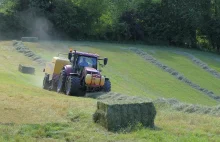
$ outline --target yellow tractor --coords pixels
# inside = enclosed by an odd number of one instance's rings
[[[102,67],[106,65],[108,61],[108,58],[102,58],[97,54],[82,52],[81,52],[74,50],[75,51],[70,50],[69,54],[61,54],[64,55],[68,55],[68,58],[61,57],[59,53],[57,57],[53,57],[52,62],[46,63],[46,65],[44,69],[45,74],[43,82],[43,88],[46,89],[56,91],[59,93],[65,93],[66,95],[77,96],[83,96],[88,92],[99,92],[101,91],[106,92],[110,92],[111,90],[111,84],[110,79],[105,76],[101,75],[101,70],[98,70],[98,65]],[[104,63],[104,64],[99,63],[102,59]]]

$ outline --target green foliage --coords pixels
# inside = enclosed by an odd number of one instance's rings
[[[88,15],[88,13],[81,8],[75,5],[75,4],[68,0],[69,1],[57,1],[54,3],[56,6],[57,7],[53,9],[53,12],[48,14],[50,19],[56,28],[60,31],[65,31],[66,34],[71,37],[77,38],[86,34],[86,31],[90,29],[90,23],[92,20],[92,16]]]
[[[11,0],[3,0],[0,4],[0,13],[2,13],[6,15],[8,15],[13,14],[14,10],[15,7],[17,3],[15,2],[17,1]]]
[[[177,46],[182,46],[190,48],[198,48],[207,50],[220,51],[220,4],[219,0],[184,0],[180,1],[176,0],[122,0],[118,1],[100,0],[47,0],[10,0],[6,1],[3,1],[0,6],[0,20],[5,22],[0,23],[0,31],[1,35],[7,38],[18,37],[25,35],[30,35],[38,36],[43,39],[45,34],[37,33],[40,30],[35,28],[37,19],[42,18],[47,19],[48,24],[46,26],[39,22],[43,30],[48,36],[53,38],[58,37],[68,37],[74,39],[88,39],[113,41],[117,41],[121,42],[126,41],[143,41],[146,43],[158,44],[159,43]],[[45,30],[45,26],[51,29],[49,30]]]

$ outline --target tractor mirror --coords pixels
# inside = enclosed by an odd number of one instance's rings
[[[107,65],[108,59],[109,58],[104,58],[104,65]]]

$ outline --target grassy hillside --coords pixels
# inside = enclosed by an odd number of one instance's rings
[[[155,122],[157,129],[153,130],[138,127],[130,133],[114,133],[108,132],[102,127],[92,122],[92,115],[96,108],[96,100],[87,98],[70,97],[41,89],[42,75],[42,68],[11,48],[11,42],[0,42],[0,79],[1,83],[0,88],[0,141],[75,141],[158,141],[220,141],[220,132],[219,128],[220,124],[219,118],[214,116],[194,114],[190,114],[174,111],[170,108],[157,106],[157,114]],[[158,70],[149,64],[143,62],[138,56],[134,56],[134,54],[125,52],[120,54],[118,50],[104,48],[102,51],[98,43],[96,48],[87,47],[77,47],[83,50],[97,51],[105,56],[110,57],[109,65],[105,68],[105,73],[112,77],[113,87],[114,91],[140,95],[145,95],[149,97],[160,97],[164,95],[168,97],[169,92],[174,92],[179,93],[174,89],[170,89],[181,85],[164,73]],[[36,75],[27,75],[19,73],[17,69],[19,63],[23,63],[36,66]],[[156,92],[156,89],[150,89],[144,83],[151,85],[150,81],[157,79],[160,74],[162,74],[161,79],[164,84],[168,84],[167,79],[163,79],[164,77],[169,78],[168,82],[174,86],[165,86],[161,85],[158,89],[162,87],[161,91]],[[42,47],[36,46],[33,50],[39,51],[43,52],[44,56],[54,56],[55,49],[49,51]],[[147,79],[143,79],[144,70],[150,69],[149,73]],[[186,90],[192,94],[193,90],[183,85],[184,89],[179,92]],[[207,104],[213,105],[217,103],[207,98]],[[134,65],[134,69],[128,72],[127,68],[131,69],[130,65]],[[144,89],[137,93],[140,88],[146,88],[146,93]],[[127,60],[130,58],[135,61],[131,62]],[[132,63],[136,61],[140,61],[135,65]],[[183,98],[190,103],[190,99]],[[134,74],[141,71],[140,75]],[[155,86],[160,82],[155,81]],[[123,58],[115,58],[120,55]],[[143,69],[137,68],[142,65]],[[165,93],[161,94],[163,88]],[[137,81],[131,84],[130,81]],[[142,79],[140,83],[137,79]],[[121,74],[117,76],[116,72]],[[126,81],[125,84],[119,84]],[[54,44],[58,47],[60,45]],[[138,94],[142,92],[144,94]],[[205,98],[203,98],[205,103]]]
[[[214,76],[202,69],[198,66],[194,64],[191,60],[186,57],[182,55],[176,54],[169,51],[164,51],[154,50],[154,52],[153,53],[148,50],[146,50],[160,61],[173,68],[179,72],[183,73],[182,74],[193,82],[199,85],[204,88],[205,88],[214,92],[215,94],[220,96],[220,80],[219,78],[215,78]],[[206,63],[211,67],[212,67],[218,71],[220,66],[220,62],[217,63],[217,62],[220,58],[220,57],[215,56],[215,58],[210,59],[212,58],[207,59],[208,55],[202,54],[198,54],[198,51],[196,55],[196,56],[204,61],[208,61]]]
[[[203,52],[203,54],[195,54],[195,56],[208,64],[209,64],[209,66],[219,72],[220,72],[220,62],[219,55],[215,55],[206,53],[206,56]]]
[[[169,74],[163,71],[150,63],[147,62],[137,55],[131,52],[119,49],[125,45],[119,45],[99,43],[85,42],[86,43],[76,42],[55,42],[53,43],[45,42],[33,44],[34,43],[24,43],[29,47],[37,53],[46,58],[50,61],[52,57],[56,55],[60,52],[67,53],[69,47],[79,50],[92,52],[100,54],[101,56],[105,56],[109,58],[109,62],[107,66],[103,69],[103,73],[107,75],[111,78],[112,84],[112,89],[114,92],[118,92],[130,95],[136,95],[149,97],[154,99],[160,97],[171,98],[175,98],[181,101],[190,103],[206,105],[214,105],[218,104],[218,103],[200,92],[192,88],[184,83],[179,81],[173,77]],[[192,69],[197,69],[196,66],[192,65]],[[201,78],[203,82],[206,82],[206,77],[205,79]],[[176,66],[178,70],[180,66]],[[149,47],[150,50],[154,48]],[[210,75],[207,73],[209,78]],[[198,68],[199,71],[202,70]],[[188,63],[191,65],[191,62]]]
[[[212,68],[219,72],[220,72],[220,56],[218,54],[212,53],[201,51],[189,49],[180,48],[176,48],[168,47],[170,48],[164,47],[156,47],[148,48],[144,48],[144,46],[141,46],[139,47],[147,51],[153,55],[159,51],[159,52],[162,51],[166,53],[166,52],[177,51],[182,52],[186,52],[191,54],[197,58],[198,58],[209,65]],[[166,54],[169,55],[169,53]]]
[[[158,51],[158,52],[155,53],[154,56],[161,61],[173,68],[182,73],[188,78],[192,81],[201,86],[208,89],[213,91],[216,95],[220,95],[220,79],[214,77],[210,74],[194,64],[193,62],[188,59],[184,56],[175,54],[174,53]]]

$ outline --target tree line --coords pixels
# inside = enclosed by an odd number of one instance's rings
[[[155,44],[179,46],[209,50],[216,52],[220,52],[220,0],[3,0],[0,4],[0,38],[17,38],[21,36],[37,36],[42,39],[52,38],[53,39],[58,38],[84,40],[95,40],[112,41],[125,42],[129,41],[134,42],[141,42],[151,44]]]

